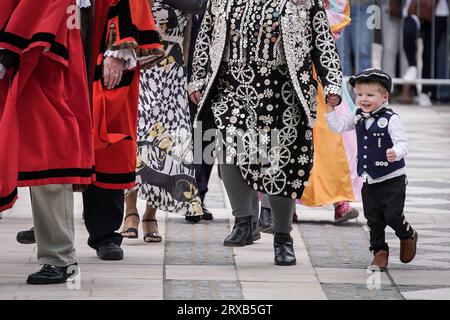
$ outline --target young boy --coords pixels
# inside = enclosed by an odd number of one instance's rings
[[[407,180],[404,158],[407,154],[407,140],[399,116],[390,108],[388,104],[392,81],[391,77],[383,71],[375,69],[368,69],[350,78],[349,83],[355,88],[357,109],[355,113],[340,117],[330,105],[326,117],[329,127],[336,132],[343,132],[356,129],[358,145],[358,160],[357,171],[364,181],[362,195],[364,212],[370,232],[370,249],[375,254],[371,265],[372,269],[386,270],[388,264],[389,248],[385,240],[385,229],[387,225],[393,229],[397,237],[401,239],[400,260],[404,263],[409,263],[415,257],[418,234],[407,221],[403,213]]]

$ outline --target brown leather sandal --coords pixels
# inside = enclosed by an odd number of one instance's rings
[[[150,243],[153,242],[161,242],[162,240],[162,236],[158,233],[160,232],[152,232],[144,234],[143,238],[144,242]],[[148,222],[155,223],[157,228],[158,226],[158,224],[156,219],[146,219],[142,220],[142,223]]]
[[[124,238],[134,239],[138,238],[138,231],[137,227],[139,226],[133,227],[129,227],[127,228],[124,226],[120,233]],[[140,218],[138,213],[130,213],[126,215],[124,221],[125,222],[128,217],[133,216],[137,216],[138,218],[138,219]],[[138,221],[138,226],[139,224],[139,220]]]

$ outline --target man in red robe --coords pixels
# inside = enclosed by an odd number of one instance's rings
[[[158,62],[164,55],[158,31],[153,19],[147,0],[79,0],[85,8],[81,10],[81,22],[86,58],[89,65],[88,77],[91,81],[93,123],[94,127],[95,167],[96,179],[83,194],[84,220],[89,234],[88,245],[95,249],[99,258],[106,260],[123,260],[123,252],[121,248],[122,236],[114,231],[119,229],[123,219],[124,209],[124,190],[133,187],[135,183],[137,118],[139,91],[139,73],[141,69],[150,67]],[[36,238],[32,229],[18,233],[17,240],[22,243],[33,243]]]
[[[0,211],[11,208],[17,198],[17,187],[31,186],[32,208],[39,263],[43,265],[41,270],[29,276],[26,282],[33,284],[64,283],[75,269],[76,261],[74,245],[73,200],[73,185],[84,185],[92,183],[94,158],[93,147],[93,133],[85,66],[82,51],[82,44],[79,30],[70,27],[75,0],[52,1],[48,0],[2,0],[0,17]]]
[[[89,12],[93,15],[93,41],[84,40],[92,43],[91,54],[86,54],[91,61],[91,76],[93,80],[93,96],[92,100],[93,110],[96,181],[83,194],[85,224],[89,233],[88,245],[97,251],[98,258],[106,260],[123,260],[123,252],[121,248],[122,236],[114,231],[121,227],[124,211],[124,190],[133,187],[135,183],[137,126],[140,70],[151,66],[157,62],[164,54],[157,29],[147,0],[98,0],[93,2]]]

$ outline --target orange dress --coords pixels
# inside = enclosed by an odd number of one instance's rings
[[[333,132],[329,129],[324,115],[327,111],[327,108],[322,87],[319,85],[318,96],[318,108],[316,125],[314,128],[314,162],[311,174],[301,200],[302,204],[308,206],[320,206],[335,203],[341,201],[356,201],[355,192],[353,188],[351,171],[349,161],[342,134]]]
[[[350,132],[345,135],[332,132],[328,127],[324,115],[327,111],[323,88],[319,85],[317,100],[318,101],[317,120],[314,129],[314,162],[311,174],[301,200],[302,204],[308,206],[320,206],[335,203],[341,201],[355,201],[360,187],[356,175],[352,174],[353,170],[352,163],[356,161],[354,154],[356,151],[355,133]],[[333,33],[336,39],[342,30],[350,23],[350,6],[348,0],[331,0],[326,2],[327,13]],[[343,102],[337,109],[338,112],[351,112],[346,102],[345,97],[343,97]]]

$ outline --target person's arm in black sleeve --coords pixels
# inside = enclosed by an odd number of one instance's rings
[[[199,14],[204,12],[206,8],[207,0],[163,0],[162,3],[167,4],[173,7],[174,8],[190,14]]]
[[[331,30],[324,5],[323,1],[315,1],[311,8],[310,21],[310,25],[312,32],[312,40],[311,57],[317,72],[317,75],[323,87],[325,96],[331,95],[335,95],[339,96],[340,104],[342,100],[342,88],[343,76],[339,56],[337,50],[335,41],[332,35]]]

